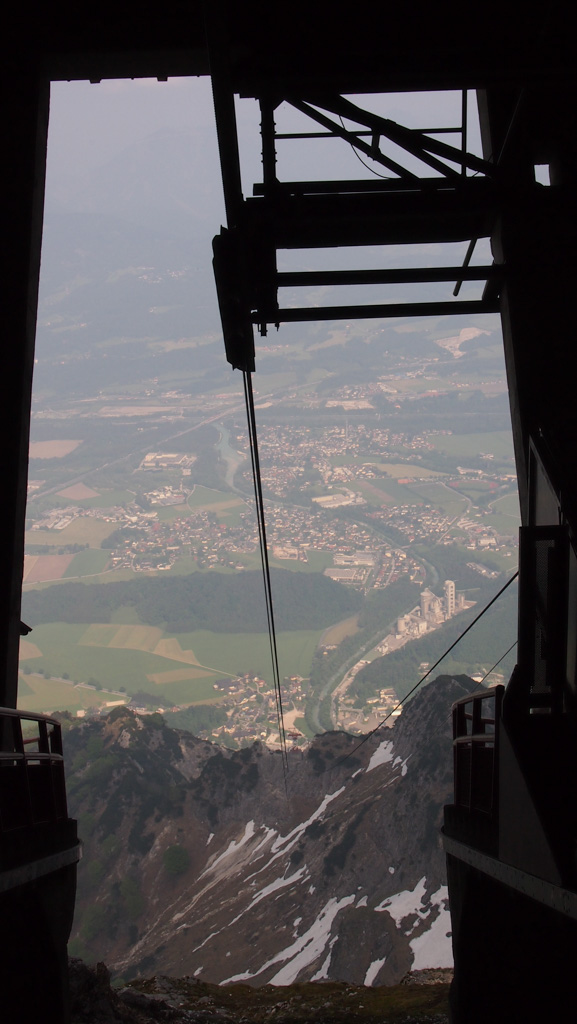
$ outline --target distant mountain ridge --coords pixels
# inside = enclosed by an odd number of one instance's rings
[[[216,130],[211,128],[188,130],[166,127],[156,130],[131,143],[112,157],[82,174],[63,175],[51,184],[51,204],[53,208],[88,213],[105,211],[124,221],[168,231],[181,238],[189,238],[195,227],[208,222],[210,226],[201,230],[215,232],[224,215],[216,134]]]
[[[393,729],[381,731],[359,746],[359,738],[336,732],[318,736],[307,750],[290,752],[286,791],[280,755],[258,745],[234,753],[167,727],[160,716],[141,717],[119,708],[105,719],[76,726],[66,734],[70,810],[79,820],[85,847],[71,951],[90,960],[103,959],[124,979],[161,973],[219,983],[237,980],[259,985],[323,979],[369,985],[397,983],[409,970],[448,966],[452,961],[444,859],[439,832],[443,804],[451,801],[452,777],[450,705],[476,685],[467,677],[439,677],[412,700]]]

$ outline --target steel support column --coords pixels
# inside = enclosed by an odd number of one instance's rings
[[[0,435],[3,439],[2,501],[4,520],[3,541],[0,551],[0,706],[16,706],[21,591],[24,553],[24,537],[31,396],[42,229],[49,102],[49,83],[37,72],[29,71],[24,67],[17,73],[3,74],[0,89],[2,100],[2,131],[4,147],[5,209],[2,225],[2,278],[7,298],[2,311],[4,341],[3,350],[2,397],[0,404]]]

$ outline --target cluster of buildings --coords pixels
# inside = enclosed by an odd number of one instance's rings
[[[73,506],[70,506],[63,509],[53,509],[48,511],[30,527],[33,531],[48,530],[62,531],[74,521],[79,515],[83,514],[84,510]]]
[[[226,712],[227,722],[212,729],[199,730],[198,735],[202,738],[234,745],[246,746],[258,740],[275,749],[279,746],[279,739],[275,693],[271,684],[255,673],[245,673],[238,676],[219,680],[214,685],[215,695],[223,696],[218,706]],[[301,675],[284,678],[282,686],[283,708],[286,738],[292,746],[304,746],[307,742],[306,737],[294,722],[300,718],[304,718],[306,699],[303,692]],[[180,705],[168,706],[164,703],[156,707],[119,693],[119,699],[105,701],[102,705],[80,709],[76,713],[77,718],[95,718],[107,715],[113,707],[124,705],[141,716],[180,711]],[[93,689],[89,684],[77,684]]]
[[[226,710],[227,722],[206,734],[206,738],[237,741],[241,746],[259,740],[274,748],[279,744],[276,703],[274,689],[268,682],[254,674],[248,673],[234,678],[222,680],[214,684],[215,691],[226,695],[218,706]],[[291,676],[284,679],[282,687],[284,720],[287,739],[291,744],[299,746],[306,743],[305,736],[295,724],[295,718],[304,717],[306,700],[302,688],[302,676]]]
[[[266,490],[278,497],[286,497],[290,491],[308,484],[314,475],[325,486],[339,485],[357,479],[373,479],[379,475],[373,466],[384,460],[399,459],[399,449],[403,448],[403,459],[415,463],[415,479],[419,477],[419,453],[423,450],[433,450],[433,445],[424,437],[395,432],[376,426],[349,423],[345,425],[318,428],[290,426],[290,433],[287,426],[259,426],[259,445],[262,481]],[[238,449],[248,455],[246,433],[238,430],[235,441]],[[372,466],[369,461],[352,465],[338,464],[341,459],[349,460],[359,457],[375,460]],[[362,503],[363,499],[357,496],[349,501],[338,500],[333,504]],[[244,473],[249,484],[250,471]]]
[[[337,502],[333,506],[326,502],[317,510],[294,506],[267,505],[267,533],[273,557],[283,561],[308,562],[311,552],[325,552],[332,556],[333,565],[325,569],[326,575],[344,584],[362,587],[384,587],[403,577],[423,583],[422,564],[410,555],[409,544],[413,542],[453,543],[455,527],[465,534],[469,548],[499,549],[504,541],[489,528],[465,516],[451,517],[431,506],[385,506],[363,514],[383,527],[393,527],[407,538],[407,547],[393,547],[380,539],[372,529],[351,519],[331,515],[331,510],[349,502]],[[145,509],[134,502],[106,509],[71,506],[47,511],[31,529],[61,531],[78,517],[97,518],[124,528],[110,552],[109,569],[131,569],[136,572],[170,570],[181,557],[193,557],[200,568],[246,568],[246,556],[259,550],[254,512],[247,506],[233,526],[226,517],[201,508],[189,509],[170,520],[159,519],[155,506],[184,505],[189,493],[184,488],[167,486],[145,493],[149,507]]]
[[[464,594],[456,590],[454,581],[445,579],[441,596],[435,594],[428,588],[422,589],[419,605],[398,618],[395,632],[387,635],[376,647],[376,654],[383,656],[437,628],[457,614],[473,606],[475,602],[466,600]],[[361,658],[347,673],[335,692],[335,712],[336,726],[351,732],[365,733],[377,727],[386,716],[389,725],[394,724],[394,720],[401,712],[394,688],[381,689],[378,694],[368,699],[363,707],[357,707],[355,697],[347,695],[350,685],[356,676],[369,662]]]
[[[499,550],[517,545],[517,532],[514,527],[515,519],[511,520],[512,524],[511,533],[505,536],[494,530],[490,523],[477,519],[471,518],[469,514],[450,515],[441,509],[430,505],[408,505],[385,506],[365,512],[369,519],[395,530],[404,535],[408,544],[415,542],[422,543],[434,542],[449,545],[455,543],[455,534],[459,534],[459,542],[471,550]],[[488,510],[485,515],[490,516]]]
[[[437,359],[404,358],[400,356],[399,363],[403,363],[403,370],[379,376],[376,380],[352,385],[345,385],[333,390],[330,398],[324,404],[328,407],[340,406],[344,408],[374,408],[374,400],[380,394],[385,394],[396,403],[419,400],[428,397],[444,396],[455,390],[468,390],[471,386],[468,382],[451,380],[451,386],[439,387],[439,376],[428,372],[430,367]],[[475,382],[475,389],[488,387],[495,393],[495,379],[489,379]],[[407,380],[423,382],[407,389],[406,384]],[[464,354],[457,351],[457,356]]]
[[[374,697],[368,698],[363,708],[355,707],[355,698],[346,696],[339,701],[336,713],[336,727],[352,733],[365,734],[376,728],[387,718],[386,725],[392,727],[396,719],[401,713],[402,709],[399,705],[397,694],[393,688],[381,688]],[[356,672],[360,670],[367,662],[363,661],[355,665]]]
[[[411,639],[415,639],[437,628],[457,614],[473,606],[476,602],[465,599],[464,593],[456,591],[455,584],[453,580],[444,580],[443,595],[439,596],[433,593],[428,587],[421,592],[419,605],[397,619],[397,633],[388,635],[379,647],[379,653],[384,654],[391,650],[399,648]]]
[[[138,468],[143,471],[157,471],[169,469],[174,469],[179,471],[184,475],[190,475],[191,467],[196,460],[196,456],[179,453],[150,452],[146,454]]]

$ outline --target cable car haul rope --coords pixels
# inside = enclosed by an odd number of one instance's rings
[[[249,441],[255,498],[267,620],[275,694],[279,741],[282,756],[285,785],[288,771],[288,752],[284,717],[273,602],[267,541],[262,486],[251,371],[242,369],[248,427]],[[442,655],[383,719],[376,727],[366,734],[353,750],[337,763],[341,764],[381,729],[394,712],[400,708],[416,691],[447,656],[518,577],[517,570],[498,592],[476,616]],[[500,663],[506,655],[503,655],[493,668]],[[514,643],[506,653],[513,649]]]
[[[280,746],[283,760],[283,768],[285,779],[288,771],[288,763],[286,733],[285,729],[276,635],[268,553],[261,477],[251,372],[242,370],[249,435],[249,441],[254,487],[260,549],[271,656]]]

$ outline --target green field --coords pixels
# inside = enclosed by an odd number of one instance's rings
[[[216,634],[205,630],[166,638],[161,631],[135,623],[132,608],[125,616],[119,608],[114,625],[53,623],[36,626],[33,632],[33,643],[40,653],[21,660],[35,673],[46,672],[60,679],[66,672],[72,681],[88,682],[92,678],[111,690],[125,689],[128,694],[143,690],[161,695],[182,705],[215,700],[213,684],[216,678],[243,672],[254,672],[273,682],[268,634]],[[75,709],[105,702],[106,694],[77,688],[55,679],[46,681],[35,675],[26,675],[25,680],[34,692],[23,695],[28,709]],[[296,631],[277,634],[280,676],[296,674],[308,676],[321,631]],[[160,637],[160,653],[154,653]]]
[[[155,506],[155,511],[157,512],[158,520],[161,522],[167,522],[187,515],[190,510],[186,504],[178,504],[180,505]]]
[[[269,563],[271,568],[280,568],[295,572],[321,572],[333,564],[333,557],[331,553],[324,551],[311,551],[307,551],[307,562],[290,559],[281,559],[274,557],[269,551]],[[251,552],[230,554],[231,559],[240,564],[247,570],[261,570],[261,558],[259,550]],[[222,565],[216,564],[208,571],[214,571],[226,573],[236,572],[236,570]],[[181,562],[178,562],[172,571],[177,572],[200,571],[195,563],[188,569],[180,569]],[[183,564],[186,561],[192,562],[192,560],[182,560]]]
[[[155,654],[145,650],[114,648],[93,645],[87,646],[81,642],[89,627],[85,624],[74,624],[54,623],[37,626],[33,632],[34,642],[41,652],[41,656],[29,662],[34,671],[40,668],[55,676],[62,676],[66,671],[73,680],[86,681],[90,678],[95,678],[103,685],[118,689],[123,685],[129,693],[154,685],[148,679],[149,675],[183,667],[182,663]],[[191,700],[202,699],[192,695]],[[208,671],[207,677],[213,674]]]
[[[275,565],[292,571],[315,572],[322,572],[327,568],[333,565],[333,554],[327,551],[308,550],[307,555],[307,562],[288,560],[271,559],[271,565]]]
[[[189,509],[201,509],[213,513],[218,516],[219,520],[225,521],[230,526],[237,526],[241,521],[241,514],[247,510],[247,505],[243,498],[231,492],[223,492],[196,484],[187,501]]]
[[[100,569],[94,574],[89,573],[82,576],[82,582],[86,584],[97,584],[133,580],[136,574],[130,569],[116,569],[104,570]],[[31,590],[42,590],[48,587],[70,582],[70,575],[66,574],[59,580],[34,583],[25,583],[24,587],[26,591]],[[98,549],[88,549],[95,555],[106,553]],[[182,571],[187,573],[195,569],[189,567]],[[78,578],[74,571],[73,576]],[[148,573],[145,575],[152,575],[152,573]]]
[[[504,495],[504,496],[495,500],[491,505],[496,514],[511,516],[518,519],[520,514],[519,499],[517,492],[505,495]]]
[[[322,636],[322,641],[323,645],[340,644],[346,637],[354,635],[358,632],[360,628],[358,624],[358,615],[354,615],[327,629]]]
[[[507,458],[513,458],[513,447],[512,436],[509,431],[498,431],[491,433],[481,433],[469,434],[431,435],[430,440],[436,449],[450,455],[462,457],[484,454],[492,454],[496,457]]]
[[[140,623],[136,610],[133,605],[123,605],[111,612],[110,621],[113,624],[121,624],[136,625]]]
[[[100,508],[104,509],[116,506],[123,506],[134,500],[135,492],[127,490],[103,490],[99,495],[91,498],[81,499],[75,499],[73,503],[86,508]]]
[[[406,485],[402,485],[391,479],[382,480],[376,479],[374,480],[355,480],[347,483],[347,487],[359,493],[364,497],[368,504],[378,508],[385,505],[415,504],[415,499]]]
[[[301,717],[295,717],[294,724],[295,728],[299,730],[309,740],[313,740],[315,733],[311,729],[308,724],[305,718]]]
[[[26,535],[26,544],[31,545],[38,545],[42,544],[57,547],[73,544],[87,544],[91,547],[98,548],[103,540],[109,536],[117,527],[116,523],[89,517],[81,517],[76,519],[61,531],[48,530],[28,531]]]
[[[225,492],[210,488],[196,483],[193,490],[188,497],[187,503],[190,508],[198,508],[216,510],[222,508],[227,509],[239,504],[244,504],[244,500],[231,492]]]
[[[411,491],[416,499],[420,499],[433,506],[444,511],[450,516],[455,516],[465,511],[468,506],[467,499],[447,486],[440,483],[422,483],[409,486]]]
[[[62,577],[67,579],[95,575],[103,572],[109,559],[109,552],[104,550],[90,548],[76,554]]]
[[[497,551],[484,551],[481,556],[474,555],[473,560],[494,569],[511,574],[517,569],[519,556],[518,548],[514,546]]]
[[[47,713],[66,710],[72,712],[92,707],[100,707],[103,703],[121,700],[119,696],[103,691],[97,691],[91,688],[75,686],[71,683],[55,679],[47,680],[41,676],[34,674],[20,676],[18,686],[18,707],[23,710],[34,711],[40,713]]]
[[[181,647],[192,648],[201,664],[212,667],[221,674],[233,674],[251,671],[272,682],[272,675],[269,640],[268,634],[218,634],[203,630],[178,636]],[[308,677],[313,657],[322,631],[292,631],[277,633],[277,646],[279,658],[280,677],[296,674]]]
[[[135,573],[130,568],[104,569],[109,556],[108,551],[97,549],[88,549],[75,556],[61,580],[25,584],[26,590],[40,590],[69,581],[74,578],[81,578],[83,583],[92,584],[118,582],[159,575],[155,570],[139,574]],[[277,559],[269,555],[270,567],[281,568],[296,572],[321,572],[333,564],[332,554],[324,551],[309,551],[307,562]],[[169,575],[187,575],[194,572],[215,572],[223,574],[232,574],[236,572],[235,568],[217,563],[201,570],[193,557],[187,555],[177,559]],[[240,564],[247,570],[261,570],[260,552],[254,552],[230,554],[231,559]]]
[[[345,466],[362,465],[369,461],[369,457],[362,455],[354,455],[338,454],[336,455],[331,455],[327,457],[327,461],[333,466]]]
[[[503,536],[508,536],[516,534],[521,524],[520,515],[514,516],[497,514],[490,517],[487,522],[497,533]]]

